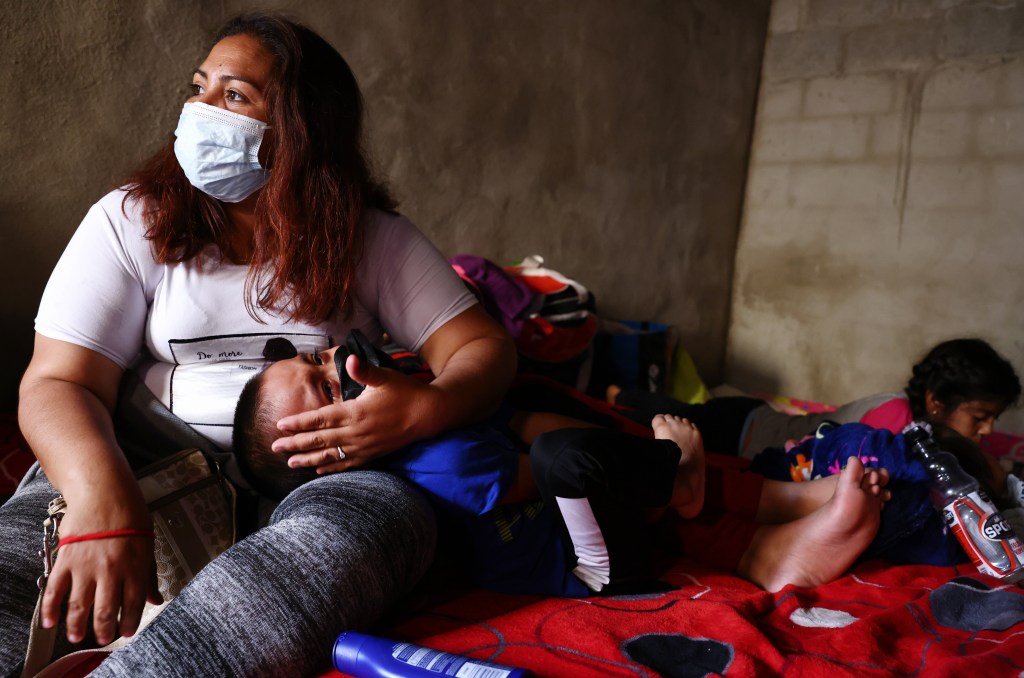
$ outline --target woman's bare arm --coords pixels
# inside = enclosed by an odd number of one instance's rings
[[[107,358],[87,348],[37,335],[33,357],[23,378],[19,398],[19,425],[48,478],[67,500],[68,510],[60,526],[62,537],[122,529],[152,529],[151,518],[128,463],[115,440],[111,417],[122,369]],[[42,616],[45,628],[57,624],[62,600],[68,596],[68,638],[75,643],[84,637],[87,620],[92,610],[95,633],[100,644],[112,641],[118,635],[131,635],[136,629],[147,596],[152,598],[151,572],[154,547],[149,539],[119,538],[74,543],[62,548],[46,588]]]
[[[422,427],[420,438],[429,437],[463,424],[478,420],[494,412],[505,395],[515,374],[517,362],[515,345],[505,330],[478,305],[469,309],[447,323],[432,335],[419,351],[436,376],[429,386],[435,391],[435,397],[421,420]]]

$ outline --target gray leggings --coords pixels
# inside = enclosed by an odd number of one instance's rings
[[[277,507],[267,526],[244,539],[203,569],[172,603],[126,647],[112,654],[91,676],[236,676],[305,675],[329,668],[332,642],[342,630],[369,626],[415,585],[432,560],[436,534],[433,516],[426,502],[405,482],[379,471],[358,471],[323,476],[297,489]],[[34,472],[0,511],[0,675],[17,675],[23,659],[42,561],[37,557],[47,503],[56,493],[42,472]],[[54,658],[84,645],[73,647],[60,640]]]

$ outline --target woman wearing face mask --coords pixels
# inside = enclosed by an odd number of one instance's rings
[[[49,280],[36,323],[36,345],[20,391],[19,422],[41,464],[0,512],[0,571],[5,584],[0,594],[0,674],[12,674],[22,659],[39,575],[38,535],[48,500],[60,491],[69,505],[60,533],[84,538],[62,548],[47,586],[42,611],[43,626],[62,625],[56,656],[94,641],[101,645],[135,631],[144,602],[152,593],[153,543],[146,535],[151,520],[111,421],[122,373],[136,362],[146,384],[180,417],[224,447],[239,386],[249,375],[244,360],[257,360],[268,335],[284,337],[301,350],[322,350],[356,327],[375,340],[385,333],[426,359],[436,377],[430,384],[349,362],[350,374],[368,387],[359,399],[290,420],[282,447],[302,464],[347,471],[409,443],[485,416],[496,407],[515,370],[514,347],[504,331],[483,312],[438,252],[395,207],[385,188],[374,180],[361,149],[361,100],[354,77],[340,54],[306,27],[271,15],[249,15],[228,22],[193,77],[173,140],[89,211]],[[211,675],[304,674],[316,669],[338,631],[368,624],[418,579],[433,553],[433,522],[422,501],[403,485],[379,473],[362,471],[327,475],[284,499],[266,525],[213,562],[132,643],[109,658],[94,675]]]

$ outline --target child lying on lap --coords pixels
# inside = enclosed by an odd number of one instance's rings
[[[661,414],[652,419],[653,439],[604,428],[554,412],[515,411],[507,405],[488,420],[406,448],[383,458],[376,467],[407,479],[422,489],[435,507],[443,531],[457,538],[476,584],[497,590],[574,596],[649,591],[666,586],[651,576],[651,524],[668,511],[684,520],[695,517],[705,504],[705,456],[700,434],[687,420]],[[856,458],[841,475],[813,483],[783,483],[754,478],[749,520],[773,524],[759,525],[732,565],[737,572],[772,591],[789,584],[816,585],[842,574],[870,542],[878,528],[880,509],[887,498],[885,470],[866,471]],[[235,448],[240,467],[258,491],[278,499],[343,458],[341,449],[328,459],[329,451],[309,467],[308,455],[290,457],[272,450],[273,441],[282,435],[275,424],[283,417],[316,407],[330,407],[341,392],[342,384],[361,372],[353,357],[336,368],[333,349],[316,356],[300,356],[274,364],[246,386],[235,415]],[[720,496],[709,497],[710,504],[731,511]]]

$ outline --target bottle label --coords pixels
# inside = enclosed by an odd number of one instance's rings
[[[997,511],[986,517],[981,526],[981,531],[982,535],[991,540],[996,541],[1000,540],[1007,541],[1011,540],[1015,535],[1008,523]]]
[[[943,512],[946,521],[979,571],[997,578],[1018,577],[1024,570],[1024,544],[991,502],[981,492],[972,492],[948,504]]]
[[[513,671],[509,667],[478,660],[474,660],[463,656],[404,643],[396,643],[393,648],[392,655],[394,659],[409,665],[446,676],[453,676],[457,678],[508,678]]]

